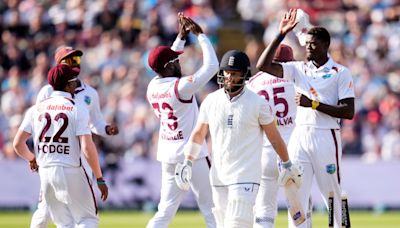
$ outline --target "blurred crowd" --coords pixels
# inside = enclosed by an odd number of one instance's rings
[[[338,62],[350,68],[353,74],[356,91],[356,115],[354,120],[342,122],[343,156],[355,155],[368,161],[400,159],[400,0],[197,0],[2,0],[0,4],[0,126],[0,159],[18,159],[10,144],[27,108],[35,103],[36,96],[41,87],[47,83],[47,72],[54,63],[54,50],[61,45],[67,45],[83,51],[80,78],[98,90],[102,110],[108,122],[116,122],[120,128],[120,135],[107,138],[96,138],[103,166],[110,175],[114,175],[133,161],[154,161],[158,134],[158,124],[152,111],[145,99],[145,93],[148,82],[155,74],[147,65],[147,56],[150,49],[158,44],[171,45],[177,34],[177,12],[183,12],[200,24],[205,32],[211,39],[220,57],[226,49],[242,49],[248,54],[254,67],[258,57],[265,46],[277,35],[279,22],[284,12],[291,8],[300,8],[309,14],[312,24],[326,27],[332,35],[330,55]],[[202,64],[202,54],[194,38],[189,37],[181,62],[183,75],[194,73]],[[295,36],[291,34],[283,41],[293,47],[296,59],[304,60],[304,48],[299,45]],[[200,100],[211,91],[217,88],[213,81],[198,96]]]

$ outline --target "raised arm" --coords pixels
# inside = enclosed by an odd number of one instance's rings
[[[297,24],[296,20],[296,16],[297,10],[295,9],[291,9],[285,14],[280,23],[278,36],[271,42],[263,52],[257,62],[256,67],[259,70],[273,75],[282,78],[283,76],[283,69],[281,65],[272,61],[276,51],[281,42],[285,37],[287,33],[291,31]]]
[[[192,75],[182,78],[178,86],[178,90],[181,97],[187,99],[191,97],[195,93],[199,90],[216,74],[218,70],[219,64],[214,48],[200,26],[190,18],[181,16],[179,22],[181,28],[180,31],[184,31],[189,31],[196,35],[203,53],[203,64],[199,70],[198,70]],[[184,32],[179,33],[185,34]],[[176,40],[174,44],[177,42]]]

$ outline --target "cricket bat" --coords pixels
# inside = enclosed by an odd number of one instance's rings
[[[341,195],[342,207],[342,228],[349,228],[351,227],[349,211],[348,204],[347,194],[344,192],[343,191]]]
[[[333,228],[334,226],[334,192],[330,191],[332,192],[329,192],[328,199],[328,226],[329,228]]]
[[[288,207],[289,213],[295,225],[297,226],[301,224],[305,221],[305,215],[298,197],[298,190],[296,184],[292,181],[294,180],[289,180],[286,184],[284,188],[285,193],[287,200]]]

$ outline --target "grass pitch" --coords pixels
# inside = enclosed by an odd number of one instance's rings
[[[153,214],[144,213],[136,211],[100,211],[100,228],[138,228],[145,227],[147,223]],[[378,214],[372,212],[360,211],[351,211],[351,224],[353,228],[396,228],[400,227],[400,211],[395,211]],[[177,215],[173,220],[169,228],[201,228],[206,226],[199,212],[195,211],[178,211]],[[2,211],[0,214],[0,228],[25,228],[29,227],[31,216],[31,212],[10,212]],[[313,217],[313,227],[319,228],[322,227],[327,227],[328,217],[326,213],[314,212]],[[280,210],[277,220],[276,228],[287,228],[287,217],[286,212]],[[50,228],[54,228],[55,226],[51,224]]]

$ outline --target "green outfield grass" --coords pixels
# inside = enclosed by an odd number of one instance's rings
[[[100,214],[100,228],[128,228],[145,227],[147,221],[151,218],[152,214],[143,213],[135,211],[102,211]],[[351,222],[353,228],[396,228],[400,227],[400,211],[388,212],[381,214],[376,214],[372,212],[358,211],[351,211]],[[29,227],[30,220],[31,216],[31,212],[4,212],[0,212],[0,228],[25,228]],[[195,211],[179,211],[177,215],[174,219],[170,227],[173,228],[195,228],[206,227],[199,212]],[[323,228],[327,227],[327,214],[321,213],[313,213],[313,227],[319,228]],[[286,213],[281,211],[277,220],[277,228],[287,227],[287,220]],[[53,224],[51,228],[55,227]]]

